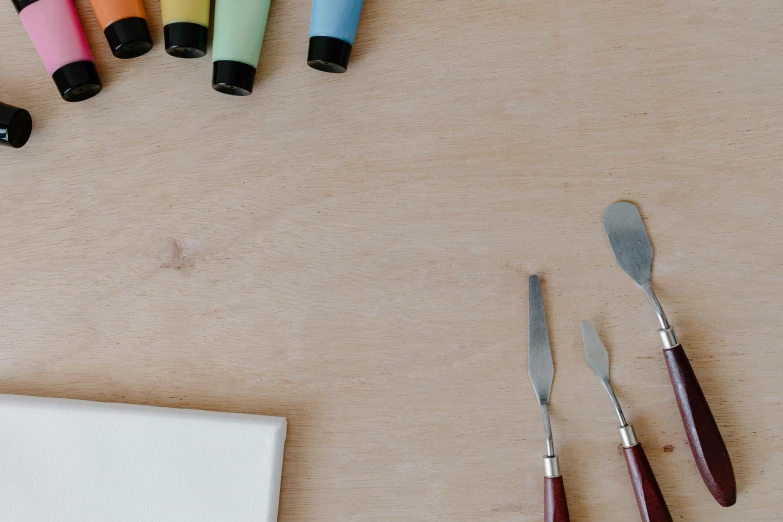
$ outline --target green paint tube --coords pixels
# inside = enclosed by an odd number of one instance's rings
[[[217,91],[232,95],[246,96],[252,93],[256,70],[259,61],[263,38],[267,22],[271,0],[216,0],[215,8],[213,50],[213,88]]]

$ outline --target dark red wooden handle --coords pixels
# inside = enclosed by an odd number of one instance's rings
[[[570,522],[570,520],[562,476],[554,478],[545,477],[545,513],[544,522]]]
[[[737,493],[733,467],[725,444],[689,361],[682,346],[663,350],[688,439],[697,466],[707,487],[719,504],[725,507],[735,504]]]
[[[624,454],[641,516],[642,522],[673,522],[664,498],[641,444],[637,443],[636,445],[622,449]]]

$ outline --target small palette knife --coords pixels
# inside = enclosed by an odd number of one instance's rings
[[[558,459],[554,451],[548,404],[554,375],[553,362],[539,278],[536,274],[529,277],[529,322],[528,365],[529,373],[541,410],[545,430],[547,454],[544,458],[545,494],[545,522],[570,522],[563,480],[559,470]]]
[[[672,522],[672,518],[651,467],[641,444],[637,440],[631,424],[627,422],[621,407],[612,387],[609,376],[609,359],[607,350],[592,325],[589,321],[582,321],[582,330],[586,360],[594,372],[599,378],[608,393],[620,422],[619,430],[623,447],[623,452],[631,478],[642,522]]]
[[[736,502],[736,485],[732,464],[725,444],[690,363],[653,290],[651,280],[653,249],[637,207],[627,202],[619,202],[610,206],[603,215],[603,225],[618,263],[623,269],[644,291],[656,314],[661,327],[659,333],[664,346],[664,354],[686,432],[697,466],[708,489],[721,506],[728,507]]]

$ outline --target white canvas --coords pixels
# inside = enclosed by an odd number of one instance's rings
[[[285,418],[6,395],[0,395],[0,521],[12,522],[274,522],[277,517],[286,426]]]

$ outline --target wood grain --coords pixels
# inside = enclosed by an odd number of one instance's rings
[[[696,464],[707,488],[720,505],[726,507],[734,505],[737,499],[736,481],[731,460],[717,424],[691,365],[682,346],[679,345],[673,348],[663,350],[680,411],[683,423]]]
[[[615,436],[614,413],[584,359],[579,323],[589,318],[610,351],[614,384],[639,434],[674,519],[695,522],[780,522],[783,475],[783,395],[780,390],[783,284],[783,137],[781,2],[601,0],[367,1],[347,74],[323,74],[306,67],[309,0],[273,2],[253,96],[239,99],[212,92],[209,60],[178,60],[164,53],[158,2],[145,1],[155,48],[140,58],[124,61],[112,57],[86,0],[75,0],[106,88],[94,99],[77,105],[61,102],[10,2],[0,2],[0,100],[31,110],[35,133],[23,150],[0,149],[0,392],[280,415],[289,419],[280,522],[539,521],[542,513],[541,456],[545,450],[540,415],[526,369],[526,278],[540,272],[556,369],[550,413],[573,521],[638,521],[638,510]],[[656,250],[653,279],[667,315],[683,340],[733,461],[740,500],[732,508],[720,508],[703,485],[687,444],[648,301],[615,263],[599,219],[607,205],[621,199],[638,203]]]
[[[544,477],[545,486],[544,501],[544,522],[570,522],[569,512],[563,478],[562,476],[553,477]]]
[[[571,522],[571,518],[568,514],[568,500],[565,493],[565,486],[563,483],[563,477],[544,477],[544,522]]]
[[[642,522],[672,522],[672,518],[651,466],[640,442],[632,446],[623,448],[623,452],[631,479]]]

